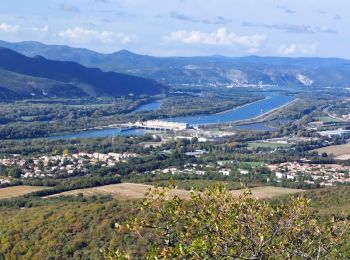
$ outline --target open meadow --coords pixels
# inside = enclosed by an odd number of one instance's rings
[[[334,155],[336,159],[342,160],[346,160],[350,159],[350,143],[346,143],[348,144],[339,145],[335,145],[321,148],[316,150],[319,154],[325,153]]]
[[[49,196],[49,197],[56,196],[65,195],[63,196],[83,194],[84,196],[101,195],[110,195],[115,198],[123,200],[136,199],[140,199],[145,197],[145,193],[150,189],[154,188],[154,186],[142,184],[128,183],[122,183],[118,184],[107,185],[98,187],[83,189],[79,189],[65,192]],[[250,189],[253,197],[262,199],[275,197],[283,195],[292,194],[303,192],[303,190],[269,186],[265,186],[263,187],[256,187]],[[190,197],[190,191],[177,189],[171,191],[172,195],[177,195],[182,198]],[[234,195],[233,196],[237,197],[242,194],[243,190],[234,190],[230,192]]]
[[[16,197],[21,196],[26,194],[44,189],[45,189],[44,187],[28,186],[12,186],[14,187],[0,188],[0,199],[3,199]]]

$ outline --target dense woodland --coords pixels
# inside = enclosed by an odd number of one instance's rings
[[[106,197],[79,197],[62,197],[43,200],[34,198],[20,211],[17,205],[8,206],[0,205],[0,259],[16,258],[31,259],[60,259],[65,258],[69,259],[86,258],[103,259],[102,251],[108,248],[122,248],[137,252],[143,252],[147,241],[140,239],[136,242],[129,237],[120,237],[115,229],[115,223],[124,223],[133,214],[138,212],[138,202],[119,201]],[[348,187],[341,188],[331,188],[307,192],[305,196],[312,199],[311,208],[320,219],[328,219],[333,215],[337,220],[349,215],[349,196],[350,191]],[[339,259],[347,259],[350,254],[350,237],[345,239],[337,246],[344,257]],[[280,203],[280,200],[276,200],[272,203]],[[285,202],[286,198],[280,199]]]

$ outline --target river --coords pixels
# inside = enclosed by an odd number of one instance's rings
[[[205,125],[221,123],[226,123],[232,121],[251,119],[259,116],[263,113],[266,113],[287,104],[295,98],[290,96],[269,93],[269,96],[265,99],[255,102],[230,110],[219,113],[203,115],[168,118],[167,121],[182,122],[192,125]],[[94,138],[105,137],[122,136],[143,135],[146,131],[140,129],[125,131],[121,131],[121,128],[104,128],[102,129],[96,129],[78,132],[76,133],[62,135],[49,137],[50,140],[81,138]],[[151,103],[142,105],[133,112],[151,111],[159,109],[162,101],[156,101]]]
[[[292,101],[295,97],[273,94],[267,98],[262,100],[242,106],[238,108],[219,113],[207,115],[192,116],[178,117],[167,119],[167,121],[179,122],[183,122],[192,125],[205,125],[221,123],[225,123],[233,121],[252,119],[279,107],[280,107]]]

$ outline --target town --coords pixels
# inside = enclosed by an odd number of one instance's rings
[[[0,159],[0,166],[13,167],[17,167],[18,171],[11,177],[24,178],[32,178],[61,177],[78,174],[79,173],[87,173],[87,166],[93,166],[98,165],[101,167],[114,167],[116,163],[125,162],[130,158],[134,158],[139,155],[132,153],[122,153],[124,154],[112,153],[103,154],[101,153],[84,153],[70,154],[67,152],[62,155],[34,157],[29,159],[25,159],[17,157],[12,157]],[[10,182],[7,178],[6,183],[3,179],[4,184]]]
[[[294,162],[285,162],[287,163],[275,164],[270,164],[266,166],[274,173],[276,182],[288,181],[291,182],[303,182],[307,184],[318,184],[323,187],[328,186],[334,186],[343,184],[350,184],[350,167],[336,164],[314,164]]]

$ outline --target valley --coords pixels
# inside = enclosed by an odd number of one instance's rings
[[[96,69],[86,67],[91,61],[88,55],[82,66],[79,54],[69,61],[48,60],[53,56],[43,53],[44,57],[27,57],[12,50],[0,49],[0,91],[0,228],[3,232],[0,248],[6,257],[24,255],[29,258],[43,255],[53,257],[81,258],[91,256],[101,259],[103,250],[117,247],[137,255],[150,245],[148,241],[140,240],[125,241],[114,229],[117,222],[137,215],[139,205],[150,199],[149,194],[170,186],[170,198],[189,204],[195,198],[191,190],[198,190],[198,195],[222,193],[238,202],[244,198],[248,188],[251,193],[246,199],[257,205],[284,205],[284,201],[299,197],[310,197],[317,200],[310,205],[320,223],[334,213],[339,220],[343,209],[348,219],[348,198],[337,193],[341,189],[346,195],[350,184],[350,165],[348,147],[350,141],[348,113],[349,90],[340,85],[330,88],[328,82],[316,77],[309,78],[304,75],[315,71],[316,61],[312,59],[294,61],[268,57],[226,58],[221,57],[163,58],[147,57],[124,51],[111,55],[126,67],[106,67],[106,60],[97,55]],[[318,60],[321,71],[345,61],[324,59]],[[32,243],[37,230],[42,236],[41,243],[47,252]],[[348,251],[348,244],[346,239],[337,246],[345,255]],[[328,212],[324,201],[338,201]],[[219,69],[214,71],[207,63],[214,63]],[[153,72],[144,70],[149,66],[155,66]],[[224,70],[231,75],[220,78]],[[192,71],[182,77],[183,69]],[[12,234],[22,229],[18,238]],[[43,230],[44,221],[50,235]],[[346,84],[343,74],[337,76]],[[175,81],[174,70],[179,70]],[[29,252],[21,248],[34,248]],[[155,200],[163,195],[156,193]],[[14,49],[20,52],[20,44]],[[127,62],[132,56],[135,62]],[[273,74],[267,77],[266,70]],[[49,49],[59,47],[45,46]],[[28,242],[23,236],[31,238]]]

